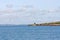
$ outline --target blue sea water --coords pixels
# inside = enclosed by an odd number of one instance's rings
[[[0,40],[60,40],[60,26],[22,26],[18,25],[20,26],[0,26]]]

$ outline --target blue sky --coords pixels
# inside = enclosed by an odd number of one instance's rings
[[[0,24],[28,24],[36,22],[37,23],[50,22],[55,21],[59,21],[60,19],[60,0],[0,0]]]

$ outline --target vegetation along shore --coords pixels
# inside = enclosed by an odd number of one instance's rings
[[[54,22],[44,23],[39,24],[33,23],[35,24],[30,24],[27,26],[60,26],[60,21],[56,22]]]

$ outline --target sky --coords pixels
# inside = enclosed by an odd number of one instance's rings
[[[36,23],[42,23],[47,22],[60,21],[60,0],[0,0],[0,24],[30,24],[35,22]]]

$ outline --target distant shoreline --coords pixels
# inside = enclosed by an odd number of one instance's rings
[[[38,24],[34,23],[35,24],[30,24],[27,26],[60,26],[60,21],[56,22],[44,23]]]

